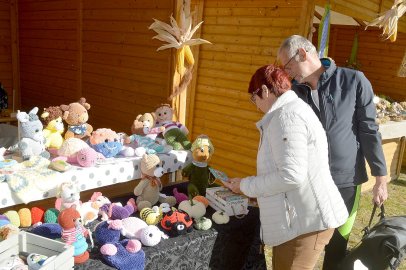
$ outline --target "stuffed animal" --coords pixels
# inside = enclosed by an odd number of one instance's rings
[[[160,181],[160,177],[164,174],[163,169],[161,166],[161,162],[158,156],[154,154],[146,154],[142,157],[140,166],[141,170],[141,179],[137,186],[134,189],[134,194],[137,198],[136,202],[139,210],[141,211],[143,208],[148,207],[150,208],[160,200],[160,190],[162,189],[162,185]],[[176,198],[172,196],[169,196],[165,198],[161,197],[162,199],[161,203],[165,202],[175,206]]]
[[[57,199],[55,203],[55,208],[60,211],[62,211],[75,205],[75,209],[79,210],[81,205],[80,196],[80,192],[79,188],[76,183],[70,182],[64,182],[59,185],[57,193]]]
[[[121,220],[116,220],[112,221],[103,221],[96,226],[94,234],[96,241],[100,246],[100,252],[105,262],[109,265],[117,269],[128,270],[142,270],[145,266],[145,254],[141,248],[141,244],[139,240],[133,239],[130,240],[126,239],[120,241],[120,232],[123,227]]]
[[[46,139],[45,147],[49,148],[54,148],[59,149],[64,141],[62,134],[64,131],[64,126],[62,118],[62,111],[59,107],[55,106],[51,107],[45,108],[43,113],[41,114],[41,118],[43,123],[45,127],[43,131],[44,136]]]
[[[198,195],[206,196],[206,189],[209,185],[210,181],[214,181],[215,177],[211,173],[209,169],[208,162],[214,152],[214,148],[209,138],[205,135],[199,135],[193,143],[191,148],[192,154],[193,159],[191,163],[185,167],[182,171],[182,175],[189,179],[188,190],[188,195],[190,199]]]
[[[192,220],[188,215],[188,214],[181,210],[176,210],[174,211],[170,211],[167,213],[165,213],[160,223],[160,225],[164,232],[168,234],[171,237],[173,237],[181,235],[188,233],[192,231],[192,226],[193,222]]]
[[[18,147],[24,160],[28,160],[32,156],[41,156],[48,159],[51,155],[45,149],[45,139],[43,135],[43,126],[37,115],[38,109],[39,108],[35,107],[28,113],[18,111],[17,118],[20,124],[20,132],[21,138]]]
[[[159,144],[154,140],[148,137],[143,136],[135,134],[125,138],[124,142],[127,144],[134,144],[135,150],[133,155],[141,157],[145,154],[152,154],[168,152],[172,149],[166,150],[165,146]]]
[[[166,128],[162,126],[158,127],[155,127],[155,114],[154,112],[152,113],[146,113],[138,115],[134,121],[132,126],[131,129],[132,134],[135,134],[148,137],[154,140],[155,140],[158,134],[162,133],[165,129]]]
[[[88,246],[85,237],[90,233],[81,223],[81,218],[80,213],[76,210],[74,204],[73,206],[62,211],[61,212],[58,217],[58,222],[62,228],[62,240],[68,244],[73,245],[74,249],[74,261],[77,265],[83,263],[88,260],[89,254],[87,250]]]
[[[90,108],[90,104],[86,103],[86,99],[82,97],[78,102],[75,102],[68,105],[59,105],[63,112],[63,119],[68,125],[68,129],[65,134],[64,138],[66,139],[74,137],[80,139],[91,135],[92,130],[93,132],[93,127],[89,124],[87,122],[89,118],[88,111]]]
[[[94,149],[105,157],[108,158],[116,156],[121,150],[122,148],[122,144],[119,139],[120,139],[118,134],[114,131],[110,129],[105,128],[101,128],[92,132],[92,133],[89,139],[90,144],[92,147]]]
[[[134,199],[130,198],[125,206],[122,206],[121,203],[112,203],[107,197],[103,196],[101,192],[94,192],[91,197],[90,201],[94,203],[94,207],[98,207],[99,213],[102,217],[102,220],[106,220],[110,219],[114,220],[119,219],[123,219],[128,217],[136,211],[137,211],[137,206]]]
[[[153,225],[149,225],[144,221],[139,218],[135,217],[129,217],[122,220],[121,223],[121,234],[125,237],[131,239],[136,239],[140,241],[144,246],[154,246],[158,244],[161,240],[161,238],[167,239],[169,237],[163,233],[157,226]]]
[[[174,122],[172,119],[173,115],[173,111],[169,104],[163,104],[155,110],[156,119],[156,127],[164,127],[163,135],[167,144],[173,147],[174,150],[184,150],[182,149],[189,150],[191,147],[191,143],[186,137],[189,132],[185,126],[178,122]]]
[[[57,153],[59,157],[55,159],[65,160],[72,164],[79,165],[83,167],[90,167],[95,165],[97,161],[101,160],[105,158],[102,154],[97,152],[82,140],[77,138],[69,138],[64,141],[62,145],[58,150]]]

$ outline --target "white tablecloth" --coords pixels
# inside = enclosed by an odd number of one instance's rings
[[[68,171],[62,173],[57,177],[57,181],[54,186],[51,186],[43,192],[42,197],[35,198],[34,201],[55,197],[58,184],[59,184],[65,181],[74,181],[78,183],[81,190],[82,191],[93,189],[104,186],[112,185],[118,183],[119,183],[141,178],[140,166],[141,158],[137,157],[132,157],[130,158],[115,158],[111,159],[111,163],[102,164],[91,167],[85,168],[74,166]],[[191,151],[171,151],[166,154],[158,154],[163,164],[164,171],[167,173],[173,172],[181,169],[191,162]],[[0,185],[0,208],[11,206],[23,203],[18,197],[14,195],[7,182],[2,182]]]
[[[397,122],[391,121],[389,121],[384,124],[379,125],[379,130],[382,136],[382,139],[390,139],[399,138],[405,136],[406,136],[406,121]]]

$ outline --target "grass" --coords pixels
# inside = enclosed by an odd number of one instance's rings
[[[406,215],[406,170],[404,169],[400,175],[399,179],[395,181],[391,181],[388,186],[389,199],[385,203],[385,212],[387,216]],[[366,192],[362,193],[360,204],[357,216],[349,241],[349,249],[357,245],[361,239],[363,235],[362,231],[368,224],[372,209],[373,206],[371,202],[372,200],[372,194],[371,190]],[[266,251],[266,257],[268,269],[272,269],[271,265],[272,265],[271,261],[272,253],[271,249],[267,248]],[[406,260],[405,259],[397,270],[406,270]],[[323,258],[322,255],[315,269],[321,269]],[[377,221],[376,219],[373,222],[374,225]]]

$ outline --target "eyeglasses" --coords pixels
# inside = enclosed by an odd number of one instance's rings
[[[251,93],[250,100],[255,106],[256,104],[256,97],[258,94],[260,90],[261,90],[263,89],[259,88],[257,89],[253,92]]]
[[[283,69],[287,69],[286,68],[293,59],[298,55],[299,51],[296,51],[296,52],[288,61],[283,67]]]

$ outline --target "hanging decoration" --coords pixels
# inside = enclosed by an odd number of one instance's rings
[[[195,33],[204,21],[202,21],[192,28],[192,16],[190,13],[190,1],[185,1],[178,13],[177,20],[171,15],[170,18],[170,25],[164,22],[154,19],[154,22],[148,27],[159,35],[154,36],[153,38],[167,43],[157,49],[158,51],[170,48],[176,48],[176,60],[173,81],[173,89],[172,94],[169,98],[170,101],[186,89],[192,78],[192,71],[194,63],[194,58],[190,46],[205,44],[211,44],[209,41],[199,38],[194,39],[192,38]]]
[[[366,30],[368,26],[377,26],[381,29],[383,26],[383,31],[382,36],[385,40],[388,39],[392,42],[395,42],[397,37],[397,26],[399,18],[403,16],[406,12],[406,0],[394,0],[394,3],[390,9],[377,18],[371,22],[366,25]]]
[[[346,62],[346,67],[357,70],[361,69],[360,68],[360,64],[357,59],[358,45],[358,32],[356,32],[354,38],[352,47],[350,57]]]
[[[328,2],[325,7],[325,10],[321,20],[320,23],[318,31],[318,46],[319,58],[323,58],[328,56],[328,45],[329,41],[330,23],[330,5]]]

